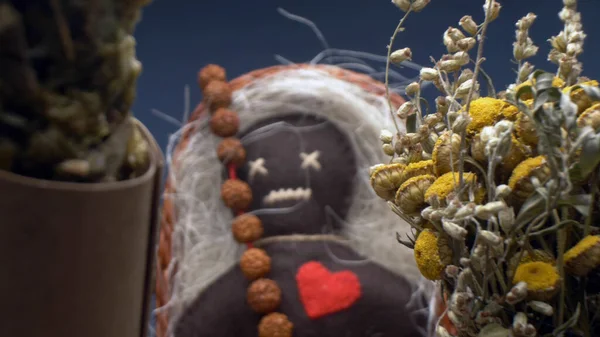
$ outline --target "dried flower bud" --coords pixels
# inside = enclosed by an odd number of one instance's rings
[[[521,59],[524,59],[532,57],[536,55],[539,49],[540,48],[534,45],[528,45],[523,51],[523,58]]]
[[[433,81],[438,79],[439,78],[439,74],[437,70],[433,68],[423,67],[420,71],[420,79],[424,81]]]
[[[519,75],[519,82],[523,82],[527,80],[529,76],[533,73],[534,67],[533,65],[528,62],[524,62],[519,70],[518,77]]]
[[[482,239],[488,244],[492,246],[496,246],[501,244],[504,242],[503,241],[502,237],[490,231],[485,230],[481,230],[479,234]]]
[[[477,35],[477,31],[478,31],[477,25],[474,21],[471,16],[464,16],[460,19],[459,24],[466,32],[472,36],[473,36]]]
[[[537,17],[534,13],[528,13],[528,14],[518,21],[516,25],[517,29],[522,30],[528,30],[532,25]]]
[[[466,97],[475,85],[474,92],[476,92],[479,90],[479,86],[478,82],[475,82],[474,79],[470,79],[468,80],[467,80],[458,87],[456,91],[456,96],[460,98],[461,97]]]
[[[438,65],[439,69],[446,72],[454,72],[459,71],[463,64],[459,61],[451,59],[447,60],[439,61]]]
[[[454,219],[457,220],[463,220],[470,217],[474,214],[475,209],[475,205],[473,204],[468,204],[459,208],[454,215]]]
[[[562,53],[565,53],[566,51],[567,42],[565,37],[561,34],[558,35],[553,37],[549,40],[553,48]]]
[[[546,316],[551,316],[554,314],[554,310],[552,306],[547,303],[539,301],[530,301],[528,304],[533,310]]]
[[[584,40],[587,36],[583,31],[577,31],[570,34],[569,33],[568,39],[568,43],[570,43],[583,42]]]
[[[438,96],[435,100],[437,112],[443,115],[447,113],[449,108],[448,101],[445,96]]]
[[[401,141],[396,141],[394,145],[394,149],[396,153],[396,154],[401,155],[404,153],[404,146]]]
[[[494,0],[486,0],[485,4],[483,6],[486,19],[489,22],[494,21],[499,15],[500,10],[502,6],[497,2]],[[490,1],[492,2],[490,11],[488,13],[488,9],[490,6]]]
[[[412,113],[414,109],[414,104],[412,103],[413,102],[407,101],[400,106],[396,113],[399,118],[403,120],[407,118],[409,116],[408,115]]]
[[[516,43],[524,45],[528,44],[527,43],[529,38],[528,31],[518,30],[515,32],[516,38]]]
[[[454,121],[452,124],[452,131],[455,133],[459,133],[459,134],[466,130],[467,127],[471,121],[471,117],[467,114],[465,113],[461,113]]]
[[[415,82],[413,82],[408,85],[407,85],[405,89],[405,93],[409,96],[413,96],[417,94],[420,90],[420,86],[419,83]]]
[[[390,61],[395,64],[398,64],[406,60],[411,60],[412,58],[412,52],[410,48],[405,48],[394,51],[390,55]]]
[[[522,301],[526,298],[527,294],[527,283],[525,282],[520,282],[513,286],[513,287],[506,296],[506,302],[509,304],[513,305]]]
[[[561,21],[565,22],[568,21],[576,21],[572,19],[576,13],[577,12],[573,9],[564,7],[565,8],[562,8],[558,15]]]
[[[412,11],[415,12],[419,12],[421,11],[429,4],[430,0],[392,0],[393,3],[400,9],[405,12],[407,12],[412,6]]]
[[[458,40],[456,43],[458,47],[459,48],[463,51],[468,51],[474,48],[476,44],[476,42],[475,38],[469,37]]]
[[[372,176],[378,168],[380,168],[386,165],[383,164],[378,164],[371,166],[369,169],[369,175]]]
[[[572,56],[577,56],[583,53],[583,48],[581,43],[571,43],[567,44],[567,49],[566,51],[567,55]]]
[[[568,8],[572,8],[576,7],[577,3],[577,0],[563,0],[563,2],[564,6]]]
[[[522,312],[517,312],[519,313],[516,313],[513,319],[513,329],[520,331],[521,330],[527,325],[528,320],[526,314]]]
[[[455,42],[465,38],[465,35],[458,29],[453,27],[449,27],[444,34],[446,35]]]
[[[466,229],[453,222],[445,220],[443,221],[442,222],[442,227],[447,234],[451,237],[456,240],[463,240],[465,239],[468,232]]]
[[[457,61],[463,66],[469,63],[470,59],[470,57],[468,53],[464,51],[458,51],[452,55],[452,58]]]
[[[395,152],[394,147],[390,144],[383,144],[382,147],[384,153],[389,156],[394,156]]]
[[[393,134],[391,131],[387,130],[383,129],[385,130],[381,130],[380,135],[380,139],[384,144],[388,144],[392,142],[393,138]]]

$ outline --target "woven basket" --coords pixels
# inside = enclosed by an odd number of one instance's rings
[[[370,93],[381,96],[385,96],[385,86],[367,75],[358,73],[333,66],[325,65],[311,65],[300,64],[296,65],[275,66],[253,71],[230,81],[233,91],[239,90],[255,81],[280,72],[297,69],[318,69],[324,71],[337,78],[358,85]],[[169,197],[164,199],[159,240],[156,286],[156,294],[157,308],[168,303],[171,283],[167,274],[167,269],[171,260],[171,248],[173,227],[175,222],[175,206]],[[177,166],[178,153],[187,146],[190,136],[195,130],[189,128],[182,136],[180,142],[173,152],[172,168]],[[160,311],[157,315],[156,333],[158,337],[165,337],[168,325],[168,314]],[[194,111],[189,122],[199,119],[205,110],[201,102]],[[391,94],[392,106],[399,107],[404,101],[399,95]],[[166,181],[165,194],[171,194],[176,192],[170,181]]]

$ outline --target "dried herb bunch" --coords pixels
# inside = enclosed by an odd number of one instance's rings
[[[446,316],[453,326],[437,326],[438,336],[599,336],[600,250],[600,232],[596,224],[599,218],[600,108],[600,92],[597,81],[581,77],[582,65],[578,60],[585,38],[576,0],[563,0],[564,7],[559,14],[565,29],[549,39],[551,50],[547,59],[558,67],[554,73],[538,70],[526,60],[539,52],[527,32],[536,19],[535,13],[528,14],[517,22],[513,54],[517,67],[515,83],[500,93],[496,93],[493,83],[484,70],[483,49],[487,27],[500,16],[501,5],[494,0],[485,0],[483,7],[483,22],[478,25],[471,16],[463,16],[458,23],[461,28],[449,27],[442,36],[448,53],[421,70],[420,80],[406,87],[407,101],[397,111],[398,118],[406,121],[408,134],[381,131],[383,150],[391,157],[390,162],[374,166],[371,171],[371,183],[378,196],[386,200],[394,212],[413,227],[412,236],[397,239],[405,246],[413,249],[416,262],[424,277],[439,282],[447,302]],[[400,30],[407,15],[424,9],[430,0],[393,0],[405,14],[392,39]],[[421,96],[421,86],[431,81],[442,94],[430,106]],[[394,51],[389,45],[389,62],[402,62],[413,54],[408,47]],[[487,96],[480,94],[480,80],[487,88]]]
[[[131,34],[140,14],[140,8],[150,0],[0,0],[0,169],[36,178],[84,182],[100,182],[128,179],[145,172],[149,164],[148,147],[134,123],[129,110],[135,98],[137,78],[141,71],[141,64],[135,57],[135,40]]]

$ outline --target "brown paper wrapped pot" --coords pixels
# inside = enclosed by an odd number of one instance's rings
[[[146,335],[150,298],[150,286],[154,268],[154,248],[163,160],[160,150],[146,128],[138,121],[137,125],[150,144],[152,163],[150,169],[141,177],[121,182],[93,184],[64,183],[33,179],[0,171],[0,336],[23,337],[141,337]]]

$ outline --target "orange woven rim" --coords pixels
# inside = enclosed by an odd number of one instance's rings
[[[358,85],[368,92],[381,96],[385,96],[385,85],[367,75],[328,65],[295,64],[274,66],[253,71],[234,79],[229,82],[234,92],[257,80],[261,79],[279,72],[297,69],[316,69],[324,71],[336,78]],[[158,257],[155,292],[156,296],[156,306],[161,307],[169,302],[170,282],[167,272],[171,259],[172,234],[175,222],[175,206],[170,198],[164,198],[159,238]],[[157,337],[166,337],[168,324],[168,316],[166,312],[161,312],[156,315],[156,331]],[[196,130],[189,128],[182,134],[180,142],[174,150],[171,167],[176,166],[179,152],[186,147],[191,134]],[[204,104],[200,103],[193,112],[188,123],[200,118],[205,111]],[[398,107],[405,101],[400,95],[390,93],[390,99],[393,106]],[[165,187],[164,195],[173,194],[175,190],[171,182],[167,180]]]

